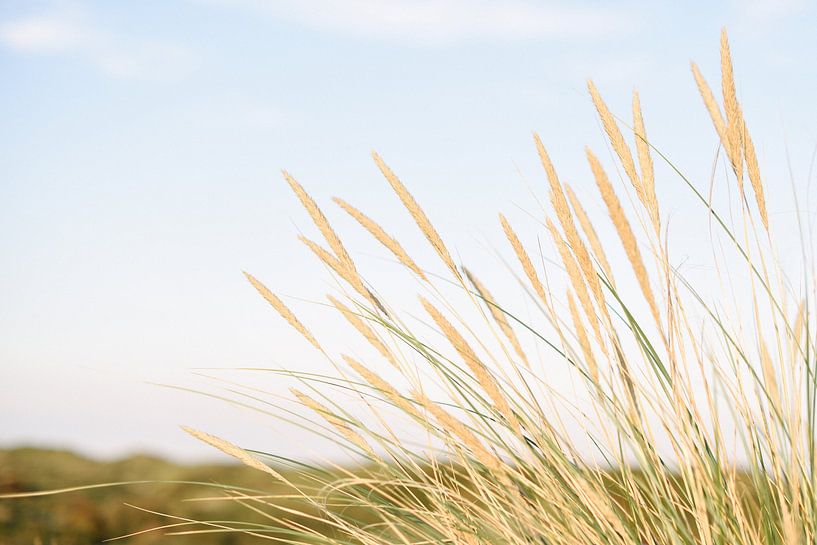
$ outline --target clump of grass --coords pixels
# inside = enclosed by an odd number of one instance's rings
[[[247,450],[199,431],[192,434],[286,484],[286,496],[227,492],[230,499],[267,516],[267,526],[220,522],[217,531],[236,531],[287,543],[427,544],[738,544],[813,543],[817,538],[817,483],[814,441],[817,400],[810,290],[794,290],[776,257],[757,156],[738,100],[726,32],[721,37],[722,106],[694,63],[693,75],[736,182],[740,209],[734,224],[649,141],[638,94],[632,98],[633,127],[617,119],[592,81],[587,87],[626,182],[617,190],[611,169],[588,147],[588,168],[609,218],[592,218],[570,185],[563,184],[540,136],[534,137],[553,205],[545,222],[561,265],[544,269],[503,214],[499,220],[517,264],[512,268],[538,314],[524,320],[512,305],[496,298],[472,271],[456,263],[439,232],[406,187],[376,152],[373,160],[441,261],[421,267],[383,227],[340,198],[334,200],[418,279],[419,301],[431,323],[417,319],[418,312],[392,307],[365,278],[318,205],[290,175],[284,175],[328,245],[303,240],[340,280],[338,292],[328,295],[332,307],[378,355],[365,361],[338,353],[318,340],[281,300],[251,275],[247,277],[266,299],[338,372],[324,375],[271,370],[299,380],[312,394],[294,389],[295,398],[325,424],[314,429],[358,458],[359,467],[320,468],[299,461],[280,471],[263,461],[268,454]],[[681,183],[699,203],[703,218],[718,230],[710,278],[696,284],[673,261],[670,230],[662,220],[656,186]],[[556,372],[576,380],[575,399],[564,396],[550,382]],[[352,407],[340,402],[334,392],[342,389],[360,400]],[[630,186],[635,193],[632,208],[618,196]],[[615,232],[618,247],[602,241],[597,233]],[[717,282],[731,283],[733,289],[706,293]],[[744,191],[746,173],[755,199],[751,204]],[[284,512],[275,505],[301,502]]]

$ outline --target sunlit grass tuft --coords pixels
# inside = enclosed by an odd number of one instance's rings
[[[358,466],[321,467],[289,460],[286,469],[272,469],[274,459],[193,430],[191,434],[287,484],[286,494],[262,496],[233,491],[228,496],[269,521],[249,528],[232,524],[232,530],[287,543],[451,544],[791,544],[817,541],[817,506],[814,441],[817,400],[810,287],[795,291],[776,256],[757,157],[737,95],[726,32],[721,37],[722,107],[694,63],[692,73],[728,161],[740,202],[737,222],[726,222],[731,211],[720,210],[649,141],[638,93],[632,97],[632,128],[615,116],[592,81],[587,86],[617,163],[608,165],[587,148],[588,169],[608,216],[593,218],[570,186],[563,184],[540,136],[533,135],[553,205],[544,222],[560,266],[543,267],[539,247],[525,244],[503,214],[500,225],[516,261],[508,280],[522,283],[530,301],[526,315],[496,297],[472,270],[456,263],[440,233],[397,175],[376,152],[373,160],[440,261],[421,265],[384,228],[339,197],[334,201],[389,251],[417,282],[419,308],[403,309],[381,297],[372,279],[367,279],[309,193],[287,173],[286,179],[325,240],[304,242],[341,281],[329,307],[377,353],[370,358],[341,354],[311,332],[279,298],[252,276],[246,275],[262,295],[319,352],[333,370],[321,375],[285,371],[311,391],[293,390],[293,397],[324,424],[314,429],[355,456]],[[672,233],[660,211],[657,185],[680,184],[700,203],[703,221],[713,225],[711,279],[687,278],[672,259]],[[557,373],[572,377],[578,393],[570,398],[551,383]],[[751,205],[744,192],[744,173],[755,196]],[[340,390],[354,393],[353,404],[334,394]],[[622,168],[622,181],[607,174]],[[709,295],[710,286],[730,285]],[[633,203],[619,196],[634,191]]]

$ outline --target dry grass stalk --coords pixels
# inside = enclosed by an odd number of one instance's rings
[[[503,230],[515,253],[532,287],[543,303],[547,305],[547,299],[544,287],[527,252],[521,243],[517,235],[504,216],[500,213],[499,217]]]
[[[343,359],[350,367],[373,387],[384,395],[390,401],[405,413],[422,420],[421,416],[412,404],[391,385],[375,373],[348,355],[342,355]]]
[[[502,468],[500,463],[495,456],[491,454],[477,438],[465,425],[427,397],[426,395],[418,391],[414,391],[411,396],[426,409],[431,413],[444,430],[461,441],[463,445],[469,449],[481,463],[490,469],[500,472]]]
[[[611,268],[602,244],[585,210],[569,184],[565,184],[565,190],[576,218],[577,218],[582,229],[589,242],[594,255],[611,286],[615,287],[615,283]]]
[[[253,286],[272,307],[295,329],[319,351],[324,351],[315,338],[280,299],[258,280],[249,273],[244,272],[245,276]]]
[[[720,108],[712,91],[696,64],[692,61],[691,69],[699,91],[712,120],[713,124],[720,139],[726,149],[727,144],[727,133],[726,124],[721,113]]]
[[[344,265],[351,270],[355,270],[355,266],[351,258],[342,243],[340,239],[334,231],[323,213],[312,198],[304,189],[287,171],[283,171],[284,178],[290,186],[298,198],[329,245],[330,248]]]
[[[555,225],[548,218],[547,226],[564,266],[570,281],[587,318],[591,325],[597,342],[602,345],[602,340],[598,318],[591,300],[590,295],[578,265],[564,240]]]
[[[434,249],[442,260],[457,278],[461,280],[461,276],[442,239],[422,209],[407,189],[393,172],[376,152],[372,152],[372,156],[376,164],[416,223]]]
[[[388,316],[388,313],[380,302],[364,284],[356,269],[351,269],[330,253],[315,242],[303,236],[298,236],[299,240],[307,246],[320,260],[334,271],[338,276],[344,280],[357,292],[370,302],[382,312]]]
[[[354,312],[334,297],[329,294],[327,297],[334,307],[338,309],[344,317],[391,365],[399,370],[399,366],[391,350],[385,345],[371,328]]]
[[[181,426],[184,431],[197,439],[212,446],[221,451],[235,458],[244,464],[252,468],[262,471],[271,475],[284,482],[287,482],[279,473],[271,468],[243,449],[225,440],[207,433],[189,427]]]
[[[633,112],[635,139],[638,160],[641,172],[641,183],[642,191],[639,196],[643,198],[642,203],[648,212],[656,234],[660,233],[660,220],[658,203],[655,191],[654,166],[651,156],[649,143],[647,139],[639,95],[634,90],[633,95]]]
[[[547,175],[550,187],[550,199],[558,220],[565,234],[569,247],[574,254],[587,283],[600,308],[604,308],[604,297],[599,280],[588,251],[575,226],[569,206],[560,182],[547,152],[538,135],[534,134],[534,138],[539,156]]]
[[[316,400],[306,394],[295,388],[291,388],[290,390],[302,404],[318,414],[337,430],[345,439],[359,448],[373,458],[377,458],[377,456],[372,448],[364,438],[364,437],[350,427],[347,422],[337,416],[328,408]]]
[[[502,393],[497,382],[464,338],[433,304],[421,296],[419,301],[450,343],[466,364],[483,389],[495,405],[497,410],[511,422],[515,422],[515,418],[509,406],[506,398]]]
[[[560,182],[552,162],[538,134],[534,132],[533,135],[538,155],[541,163],[544,169],[552,191],[553,191],[554,187],[560,187]],[[558,209],[558,203],[554,203],[554,207]]]
[[[660,327],[661,322],[660,316],[656,302],[636,239],[619,200],[615,193],[609,180],[600,163],[591,150],[587,147],[586,154],[598,187],[609,213],[635,274],[637,280],[644,296],[647,301],[656,323]]]
[[[424,273],[403,248],[398,241],[386,233],[381,226],[363,213],[342,199],[335,197],[333,200],[390,251],[404,265],[424,280],[428,280]]]
[[[752,186],[761,219],[766,230],[769,228],[768,221],[768,216],[766,208],[765,195],[754,145],[752,140],[744,124],[743,138],[745,157],[749,179]]]
[[[726,30],[721,31],[721,64],[722,92],[726,117],[725,122],[712,92],[695,64],[691,65],[695,79],[702,97],[737,178],[741,195],[743,194],[743,173],[745,163],[749,178],[764,228],[768,230],[768,217],[763,186],[754,145],[746,126],[737,96],[730,50]]]
[[[583,324],[577,307],[574,299],[571,293],[567,292],[568,305],[570,311],[571,317],[579,344],[588,367],[590,376],[594,384],[599,385],[599,375],[598,364],[594,356],[586,330]]]
[[[463,268],[464,273],[480,296],[485,302],[493,318],[514,349],[516,353],[526,366],[530,366],[528,360],[515,333],[503,311],[497,305],[493,297],[484,285],[470,270]]]
[[[302,235],[298,235],[298,240],[308,247],[320,260],[342,278],[346,280],[358,291],[357,281],[357,277],[350,275],[347,267],[330,252],[314,241]]]
[[[613,149],[618,156],[627,175],[636,191],[639,195],[643,194],[643,190],[642,183],[636,171],[634,161],[629,147],[626,143],[622,134],[618,127],[614,117],[603,100],[598,90],[592,81],[589,79],[587,85],[592,99],[613,148]]]
[[[743,186],[743,121],[742,114],[737,97],[730,52],[726,30],[722,28],[721,35],[721,66],[722,90],[726,120],[726,134],[727,150],[740,186],[741,191]]]

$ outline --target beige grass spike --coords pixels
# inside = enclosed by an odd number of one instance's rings
[[[302,235],[298,235],[298,240],[308,247],[322,262],[355,287],[355,281],[350,281],[346,278],[349,274],[348,270],[344,264],[330,252],[321,246],[316,242]]]
[[[599,321],[592,303],[589,292],[585,283],[584,278],[577,263],[557,228],[549,218],[545,222],[555,244],[570,281],[588,320],[593,330],[596,341],[600,344],[602,343]]]
[[[467,268],[463,268],[464,273],[487,306],[494,320],[497,324],[514,349],[517,355],[527,367],[529,365],[528,359],[515,333],[503,311],[498,307],[494,298],[482,282]]]
[[[743,185],[743,123],[742,114],[737,97],[730,51],[726,29],[721,30],[721,46],[720,50],[721,58],[722,91],[724,103],[724,109],[726,116],[726,133],[729,155],[732,162],[733,169],[738,179],[739,185],[742,191]]]
[[[394,368],[399,369],[399,366],[391,350],[386,346],[369,326],[355,313],[334,297],[329,294],[327,297],[333,306],[338,309],[347,321],[388,361]]]
[[[404,412],[418,419],[423,419],[412,404],[391,385],[377,374],[353,358],[345,354],[341,356],[346,363],[358,374],[362,377],[373,387],[384,395],[389,400]]]
[[[647,139],[642,110],[638,93],[634,90],[633,95],[633,111],[635,139],[638,160],[641,173],[642,191],[644,200],[642,203],[648,212],[652,223],[656,233],[660,233],[660,220],[658,203],[655,191],[654,167],[651,155],[649,142]]]
[[[604,308],[604,297],[599,280],[588,251],[575,226],[570,209],[561,184],[556,174],[555,169],[540,138],[534,132],[534,140],[542,163],[546,171],[550,187],[550,199],[558,220],[565,234],[569,246],[575,256],[581,271],[588,285],[600,308]]]
[[[599,190],[630,262],[642,292],[649,306],[657,325],[661,325],[660,315],[656,302],[636,239],[619,200],[615,193],[609,180],[600,163],[590,149],[586,147],[586,154]]]
[[[412,395],[422,406],[430,412],[437,421],[446,431],[462,441],[463,445],[473,452],[476,458],[485,465],[491,469],[497,471],[501,470],[501,465],[497,459],[484,446],[477,438],[464,424],[431,400],[424,393],[415,390]]]
[[[354,263],[345,248],[340,239],[332,228],[326,217],[309,194],[304,189],[287,171],[283,171],[284,178],[298,198],[327,242],[330,248],[341,262],[351,270],[355,270]]]
[[[377,457],[374,451],[362,435],[350,427],[348,423],[334,414],[331,410],[316,400],[306,394],[295,388],[290,388],[290,390],[299,401],[303,405],[318,414],[337,430],[346,440],[353,444],[373,458]]]
[[[627,145],[614,117],[610,111],[592,80],[588,80],[587,85],[592,99],[609,139],[614,151],[618,155],[623,167],[633,186],[643,202],[644,200],[641,196],[643,193],[642,183],[636,171],[634,161],[629,146]]]
[[[611,286],[615,287],[615,280],[608,260],[602,244],[584,208],[572,188],[569,184],[565,184],[565,191],[569,200],[575,216],[577,218],[582,229],[589,242],[594,255]]]
[[[595,385],[599,385],[599,375],[598,364],[593,353],[586,330],[583,324],[574,299],[571,293],[568,290],[567,294],[568,304],[576,335],[579,341],[579,345],[588,366],[589,373],[592,380]]]
[[[461,276],[449,252],[435,228],[424,212],[411,194],[398,178],[377,153],[373,151],[372,156],[376,164],[416,223],[438,255],[441,259],[456,277],[461,281]]]
[[[280,299],[251,274],[244,272],[245,276],[253,286],[264,298],[284,319],[316,348],[321,351],[324,351],[315,338]]]
[[[381,243],[404,265],[424,280],[428,280],[425,274],[407,253],[399,242],[383,230],[381,226],[362,212],[342,199],[335,197],[333,200]]]
[[[517,235],[508,222],[504,215],[500,214],[499,217],[503,230],[525,273],[534,290],[544,304],[547,305],[547,299],[544,287],[528,254]]]
[[[700,94],[709,113],[716,131],[725,150],[729,155],[726,124],[721,113],[720,108],[712,91],[696,64],[692,61],[691,69]]]
[[[218,437],[186,426],[181,426],[184,431],[197,439],[235,458],[250,467],[267,473],[275,477],[283,482],[287,482],[280,473],[274,470],[245,450],[225,440]]]
[[[465,339],[431,302],[420,295],[421,304],[466,364],[488,396],[493,402],[499,412],[515,425],[516,420],[509,406],[506,398],[495,379]]]
[[[753,142],[744,124],[743,139],[746,164],[749,179],[752,186],[761,219],[766,230],[769,230],[768,217],[764,190],[755,149]]]
[[[303,243],[324,263],[328,266],[340,277],[344,280],[357,292],[365,298],[384,314],[388,316],[388,312],[379,300],[364,284],[356,269],[351,269],[325,249],[315,242],[303,236],[298,236],[299,240]]]

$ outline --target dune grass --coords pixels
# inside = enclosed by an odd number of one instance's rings
[[[269,369],[303,383],[292,396],[313,414],[318,432],[356,457],[360,471],[339,465],[328,469],[249,450],[192,429],[190,433],[261,472],[258,480],[286,486],[286,493],[225,492],[231,499],[265,520],[256,526],[190,524],[190,532],[233,531],[287,543],[426,544],[740,544],[813,543],[817,537],[814,434],[817,387],[814,371],[811,274],[794,280],[778,259],[757,156],[736,91],[726,32],[721,35],[721,103],[694,63],[692,73],[720,141],[734,202],[708,198],[704,185],[689,179],[648,138],[638,95],[633,94],[632,119],[616,118],[593,83],[587,87],[615,160],[606,165],[599,150],[585,149],[589,170],[607,217],[593,217],[572,188],[561,181],[542,138],[533,138],[547,180],[550,205],[541,232],[552,244],[543,250],[521,237],[505,215],[498,220],[514,259],[508,280],[520,284],[529,298],[527,312],[495,298],[477,273],[457,263],[440,233],[400,179],[376,152],[372,158],[440,262],[423,265],[380,224],[342,199],[335,202],[381,243],[416,282],[419,304],[411,310],[393,305],[364,274],[319,206],[288,172],[285,177],[325,241],[302,240],[338,282],[329,304],[373,351],[366,357],[337,353],[261,281],[248,274],[248,279],[277,312],[319,352],[333,371],[320,375]],[[687,277],[672,254],[673,233],[662,213],[657,185],[680,184],[699,202],[700,220],[711,226],[709,278]],[[569,396],[551,384],[554,374],[570,376],[576,388]],[[552,252],[557,265],[546,265],[541,251]],[[356,397],[352,406],[336,393],[339,389]],[[299,502],[290,512],[280,507],[295,498]]]

